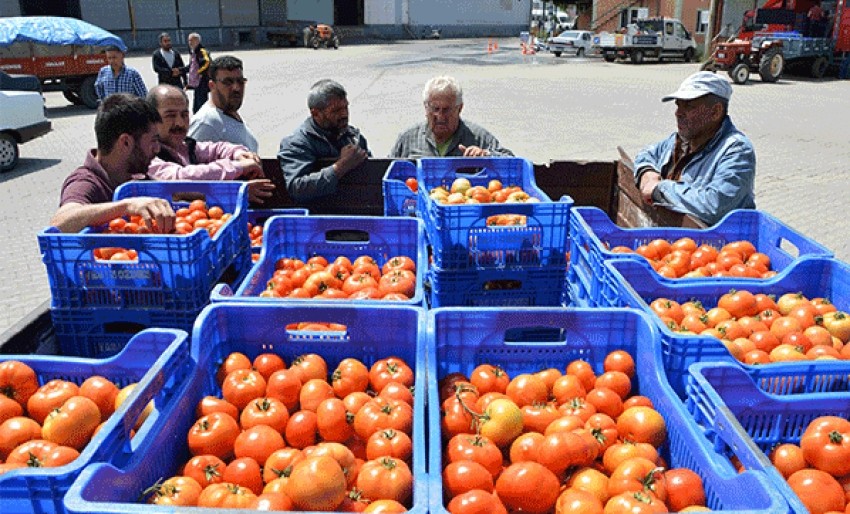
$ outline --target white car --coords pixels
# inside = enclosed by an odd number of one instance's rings
[[[40,85],[36,77],[12,76],[0,72],[0,172],[11,170],[17,165],[19,156],[18,145],[44,135],[52,129],[51,122],[46,119],[44,101],[40,91]]]
[[[562,53],[572,53],[579,57],[583,57],[591,50],[592,42],[592,32],[580,30],[567,30],[555,37],[548,38],[547,43],[549,51],[559,58]]]

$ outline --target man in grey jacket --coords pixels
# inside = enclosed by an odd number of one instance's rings
[[[323,79],[313,84],[308,95],[308,106],[311,115],[290,135],[282,139],[278,155],[279,161],[288,192],[293,201],[301,203],[335,192],[340,179],[359,166],[371,155],[366,141],[358,129],[348,124],[349,110],[346,90],[338,83],[329,79]],[[331,165],[315,170],[316,162],[322,159],[336,159]]]
[[[463,106],[463,93],[459,84],[453,77],[440,76],[431,79],[427,82],[423,92],[426,120],[408,129],[399,136],[389,156],[393,158],[413,158],[433,156],[466,156],[470,157],[487,156],[513,156],[509,149],[502,147],[498,140],[490,132],[476,124],[461,120],[460,116]]]

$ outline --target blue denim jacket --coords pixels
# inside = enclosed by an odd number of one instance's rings
[[[736,209],[755,209],[754,192],[756,158],[752,144],[748,138],[736,128],[727,115],[718,132],[701,151],[696,154],[683,170],[680,181],[662,180],[657,187],[655,197],[661,196],[664,201],[654,203],[678,212],[690,214],[709,224],[714,224],[730,211]],[[671,160],[676,142],[676,132],[663,141],[645,148],[635,157],[635,173],[646,167],[659,172]]]

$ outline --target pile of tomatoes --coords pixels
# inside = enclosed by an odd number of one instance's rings
[[[501,181],[494,179],[489,181],[488,186],[472,186],[468,179],[462,178],[456,178],[449,188],[439,186],[431,189],[429,198],[437,203],[449,205],[497,203],[532,203],[539,202],[539,199],[530,195],[519,186],[512,186],[504,187]]]
[[[767,279],[777,274],[772,269],[769,255],[758,252],[751,242],[744,240],[731,242],[718,249],[708,244],[699,245],[691,238],[685,237],[672,242],[659,238],[633,249],[625,246],[615,246],[609,250],[614,253],[635,253],[644,257],[661,276],[669,278],[736,277]]]
[[[850,508],[850,496],[846,492],[850,486],[850,421],[841,417],[823,416],[815,419],[808,425],[801,438],[799,445],[788,443],[778,445],[770,453],[771,462],[787,481],[789,485],[812,514],[822,514],[828,512],[847,512]]]
[[[680,468],[666,470],[657,448],[666,441],[666,423],[645,396],[631,396],[635,362],[627,352],[617,350],[605,357],[603,373],[597,376],[588,362],[577,360],[569,363],[564,373],[555,368],[509,377],[505,369],[489,364],[478,365],[468,377],[458,373],[450,374],[440,381],[442,435],[445,443],[442,476],[447,509],[453,514],[478,512],[579,513],[620,514],[696,510],[704,510],[705,494],[701,478],[691,470]]]
[[[416,292],[416,264],[414,260],[405,256],[391,257],[381,267],[372,256],[362,255],[353,261],[341,255],[331,262],[323,256],[314,256],[305,261],[295,258],[279,258],[275,264],[275,271],[266,288],[258,296],[277,298],[356,299],[375,299],[405,301],[414,297]]]
[[[202,228],[208,231],[211,238],[233,215],[225,212],[221,207],[217,206],[208,207],[204,200],[194,200],[186,207],[179,208],[175,212],[176,217],[173,234],[184,235],[192,233],[195,229]],[[147,226],[141,216],[131,215],[128,220],[122,217],[116,218],[110,221],[104,234],[148,234],[152,232],[151,227]],[[156,224],[154,219],[153,223],[155,228]]]
[[[128,386],[121,390],[112,382],[101,376],[88,377],[81,385],[55,378],[40,386],[37,375],[31,367],[19,361],[8,360],[0,363],[0,474],[19,468],[32,467],[56,467],[68,464],[76,459],[100,427],[127,397],[134,386]],[[139,425],[145,420],[141,417]],[[149,413],[149,408],[143,416]]]
[[[370,368],[355,358],[345,358],[329,376],[326,360],[315,354],[300,355],[288,365],[276,353],[259,354],[253,361],[239,352],[230,354],[216,373],[222,397],[207,396],[197,404],[197,419],[186,435],[192,458],[182,466],[180,474],[150,488],[150,501],[157,504],[271,510],[404,512],[413,498],[412,444],[414,372],[401,358],[391,357],[378,360]]]
[[[668,298],[657,298],[650,303],[650,308],[671,331],[688,334],[711,335],[721,340],[735,358],[747,364],[765,364],[771,362],[850,358],[850,315],[837,309],[827,298],[815,298],[810,300],[800,293],[785,293],[775,300],[772,295],[754,294],[745,290],[732,291],[719,298],[717,306],[707,309],[699,301],[689,301],[681,304]]]

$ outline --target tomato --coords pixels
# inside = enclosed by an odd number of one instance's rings
[[[465,460],[475,461],[483,466],[496,478],[502,470],[502,454],[498,446],[486,436],[469,434],[459,434],[452,437],[448,442],[446,446],[446,455],[449,462],[453,462]]]
[[[836,337],[846,344],[850,339],[850,315],[840,311],[836,311],[834,312],[828,312],[822,315],[822,326],[828,330],[832,336]]]
[[[812,306],[814,307],[818,315],[822,316],[828,312],[834,312],[838,309],[828,299],[820,297],[821,298],[813,298],[811,301]]]
[[[570,488],[566,488],[559,496],[556,502],[555,511],[559,514],[603,514],[603,503],[595,496],[592,493],[578,489]]]
[[[285,405],[279,400],[275,398],[257,398],[249,403],[242,411],[240,418],[240,425],[243,430],[259,425],[267,425],[279,432],[283,433],[289,418],[289,413]]]
[[[281,369],[285,369],[286,365],[284,360],[278,355],[270,353],[264,353],[257,356],[252,363],[252,367],[261,374],[264,379],[268,380],[272,373]]]
[[[297,448],[302,449],[315,444],[318,440],[318,435],[317,416],[314,411],[300,410],[291,415],[286,427],[284,435],[287,443],[291,446]]]
[[[357,413],[354,418],[354,430],[361,439],[366,440],[376,431],[390,428],[410,434],[412,430],[413,409],[409,404],[401,401],[376,397],[365,404]]]
[[[621,443],[616,443],[606,450],[603,456],[603,467],[610,475],[623,461],[637,457],[642,457],[653,462],[657,461],[659,457],[658,453],[655,447],[648,443],[644,443],[623,442]]]
[[[329,456],[325,455],[307,458],[296,463],[284,487],[285,494],[292,500],[295,507],[300,510],[318,510],[331,511],[341,504],[346,494],[347,481],[343,471],[338,462]]]
[[[266,385],[265,396],[279,400],[285,405],[289,412],[295,411],[298,405],[302,383],[299,372],[293,369],[282,369],[271,374]]]
[[[585,399],[587,403],[594,406],[596,412],[600,412],[608,415],[613,418],[617,418],[623,411],[622,399],[619,393],[607,387],[595,387],[587,393]],[[620,387],[624,387],[622,384]]]
[[[850,473],[850,421],[836,416],[822,416],[815,419],[810,423],[801,437],[800,444],[805,460],[814,467],[837,477]]]
[[[473,369],[469,380],[481,395],[491,392],[505,393],[511,379],[502,367],[486,364],[482,364]]]
[[[596,413],[585,422],[584,427],[590,431],[599,445],[601,451],[607,450],[611,446],[616,443],[619,437],[616,421],[608,415],[601,413]]]
[[[364,392],[354,392],[347,395],[343,398],[343,403],[348,411],[356,415],[360,408],[371,400],[372,396]]]
[[[782,316],[786,316],[797,307],[807,303],[809,303],[803,294],[798,292],[799,293],[787,293],[780,296],[776,303],[778,310]]]
[[[565,374],[558,378],[554,383],[552,389],[552,395],[558,404],[563,404],[575,398],[582,398],[586,396],[586,391],[581,380],[578,376],[571,374]],[[593,380],[595,384],[595,375]]]
[[[811,514],[823,514],[830,511],[843,511],[845,504],[845,497],[843,488],[832,476],[823,471],[812,469],[805,469],[796,472],[788,478],[788,484]]]
[[[101,376],[91,376],[82,383],[79,388],[79,394],[88,398],[95,402],[101,413],[101,421],[105,421],[114,411],[114,403],[119,391],[118,387],[111,381]]]
[[[226,376],[231,372],[237,369],[251,369],[252,363],[247,356],[239,352],[233,352],[227,356],[225,360],[219,368],[216,375],[218,384],[222,384]]]
[[[288,447],[277,450],[270,455],[262,465],[263,473],[262,475],[264,483],[268,483],[275,479],[289,476],[293,465],[304,458],[303,452],[300,449]]]
[[[225,400],[232,404],[241,411],[254,399],[263,397],[266,392],[266,381],[259,372],[247,369],[238,369],[231,372],[226,376],[222,385],[222,395]]]
[[[372,502],[362,511],[365,513],[379,514],[402,513],[407,512],[406,506],[394,500],[384,499],[380,499]]]
[[[624,401],[628,396],[631,390],[631,379],[627,374],[620,371],[607,371],[598,376],[595,383],[595,388],[605,387],[610,389],[617,393]]]
[[[281,433],[269,426],[260,424],[244,430],[235,439],[233,445],[233,450],[235,457],[239,458],[244,457],[250,457],[259,462],[265,462],[272,453],[286,446],[286,444]]]
[[[409,298],[414,298],[416,287],[416,275],[407,270],[393,270],[379,278],[378,287],[385,295],[393,293],[399,293],[404,295]]]
[[[635,363],[633,358],[628,352],[621,350],[616,350],[609,353],[605,358],[603,362],[603,367],[605,371],[617,371],[625,373],[629,378],[633,378],[635,374]]]
[[[665,501],[667,496],[666,478],[655,462],[641,457],[633,457],[625,460],[618,465],[609,478],[608,492],[612,497],[625,492],[648,492]]]
[[[522,412],[514,402],[508,399],[497,399],[489,404],[479,420],[479,431],[481,435],[488,438],[501,448],[506,447],[517,437],[522,433],[523,427],[523,419]]]
[[[345,442],[354,435],[353,424],[354,415],[348,412],[343,401],[338,398],[329,398],[322,401],[316,409],[317,419],[317,429],[322,439],[326,441],[337,442]]]
[[[590,493],[600,501],[603,505],[609,499],[608,488],[609,477],[598,470],[591,467],[584,467],[577,470],[571,474],[567,483],[567,487],[577,490],[581,490]]]
[[[72,397],[79,395],[79,387],[74,383],[59,379],[55,379],[48,382],[39,388],[29,399],[26,405],[29,416],[42,425],[45,419],[50,412],[59,407],[67,400]]]
[[[197,506],[198,500],[203,488],[197,481],[190,477],[184,476],[174,476],[166,480],[161,483],[157,483],[148,490],[153,493],[149,501],[150,503],[158,505],[183,506]]]
[[[295,369],[302,384],[311,379],[318,379],[327,380],[328,376],[327,364],[323,358],[316,354],[305,354],[295,358],[291,364],[290,369]]]
[[[537,461],[542,441],[544,440],[544,435],[537,432],[526,432],[515,439],[511,444],[509,451],[509,459],[511,463],[526,461]]]
[[[183,467],[182,474],[193,479],[200,484],[202,488],[208,485],[222,482],[226,464],[219,458],[212,455],[199,455],[191,458]]]
[[[450,514],[507,514],[505,507],[494,494],[480,489],[474,489],[460,495],[454,497],[448,504],[446,508]]]
[[[563,375],[561,371],[555,368],[549,368],[545,369],[533,374],[542,380],[546,386],[551,396],[552,390],[554,386],[555,381]]]
[[[64,446],[68,446],[80,450],[86,446],[100,422],[100,411],[94,401],[82,396],[74,396],[69,398],[58,408],[50,413],[44,421],[42,429],[42,437],[47,440]]]
[[[389,259],[383,266],[381,272],[385,275],[394,270],[406,270],[416,273],[416,265],[414,260],[409,257],[401,256],[397,256]]]
[[[390,429],[376,431],[371,435],[366,443],[366,456],[368,460],[373,460],[385,456],[393,457],[409,463],[412,457],[412,440],[406,433]]]
[[[596,375],[589,363],[581,360],[575,360],[568,364],[566,371],[566,375],[573,375],[579,378],[582,386],[586,391],[593,389],[595,382]]]
[[[250,509],[260,511],[288,511],[293,510],[294,505],[290,498],[281,492],[265,492],[257,496],[256,500],[247,506]]]
[[[341,361],[331,376],[331,382],[334,392],[338,398],[343,398],[353,392],[365,392],[369,384],[369,370],[359,359],[347,358]]]
[[[414,374],[412,369],[403,359],[396,357],[388,357],[375,362],[370,369],[369,374],[370,384],[373,390],[378,391],[382,390],[385,385],[392,381],[399,382],[410,388],[414,385]]]
[[[627,399],[623,403],[623,410],[625,411],[632,407],[637,406],[644,406],[654,408],[652,401],[647,397],[639,395],[635,395]]]
[[[391,499],[403,504],[412,496],[413,486],[413,479],[412,474],[407,464],[400,460],[389,457],[383,457],[379,459],[367,461],[361,468],[357,478],[357,488],[361,490],[363,495],[374,500],[381,499]],[[485,475],[492,480],[488,473],[479,465],[480,469],[479,476]]]
[[[261,494],[263,489],[263,483],[260,465],[253,458],[247,457],[242,457],[233,460],[226,466],[223,477],[225,482],[235,484],[248,489],[257,495]]]
[[[398,382],[388,382],[378,394],[379,397],[403,401],[413,406],[414,402],[414,398],[412,389]]]
[[[198,506],[202,507],[233,508],[246,508],[256,501],[257,495],[246,488],[233,484],[223,482],[210,485],[203,489],[198,499]]]
[[[474,489],[484,490],[488,492],[492,492],[494,488],[494,479],[487,469],[477,462],[465,460],[450,463],[443,469],[442,476],[444,490],[447,498],[450,499]]]
[[[303,384],[299,394],[299,403],[302,410],[316,411],[320,403],[327,399],[336,398],[332,387],[325,379],[311,379]]]
[[[550,403],[541,404],[525,405],[521,409],[523,420],[523,426],[525,431],[531,431],[543,433],[550,424],[561,416],[556,407]]]
[[[187,438],[190,451],[193,455],[212,455],[225,459],[233,454],[233,446],[240,431],[238,424],[234,418],[224,412],[214,412],[198,419],[190,430]]]
[[[23,407],[19,403],[4,395],[0,394],[0,424],[13,417],[22,416],[23,412]]]
[[[666,440],[666,425],[662,416],[655,410],[650,407],[633,407],[623,413],[617,420],[617,425],[621,440],[622,439],[639,443],[644,442],[648,443],[657,448]]]
[[[346,478],[348,488],[352,487],[355,483],[356,477],[359,472],[359,465],[356,458],[351,450],[343,444],[332,442],[322,442],[317,445],[306,448],[302,451],[305,458],[324,456],[332,457],[340,466]]]
[[[540,443],[536,461],[544,466],[558,476],[565,472],[570,467],[585,464],[586,457],[589,450],[583,439],[574,432],[554,432],[543,436],[544,438]],[[593,441],[594,448],[597,442]]]
[[[530,374],[520,374],[512,379],[508,384],[505,393],[519,407],[541,403],[545,403],[548,399],[549,391],[546,385],[540,377]]]
[[[582,398],[575,398],[559,406],[559,412],[565,416],[575,416],[579,418],[582,424],[586,422],[590,417],[597,412],[597,408],[591,403]],[[618,400],[620,399],[611,390],[609,396]]]
[[[604,514],[646,514],[665,513],[669,511],[662,501],[650,494],[632,491],[619,494],[609,499],[605,506]]]
[[[559,495],[560,485],[557,476],[541,464],[534,462],[521,462],[512,464],[506,468],[499,476],[496,482],[496,492],[506,508],[520,510],[531,513],[545,513],[553,508]]]
[[[659,298],[654,300],[650,303],[650,307],[654,313],[656,313],[659,317],[663,318],[667,317],[673,319],[677,324],[681,322],[684,316],[684,312],[683,312],[680,304],[676,301],[664,298]]]
[[[666,480],[667,496],[667,504],[671,511],[679,511],[689,506],[704,506],[706,502],[706,497],[702,480],[699,475],[689,469],[683,468],[676,468],[665,471],[664,474]]]

